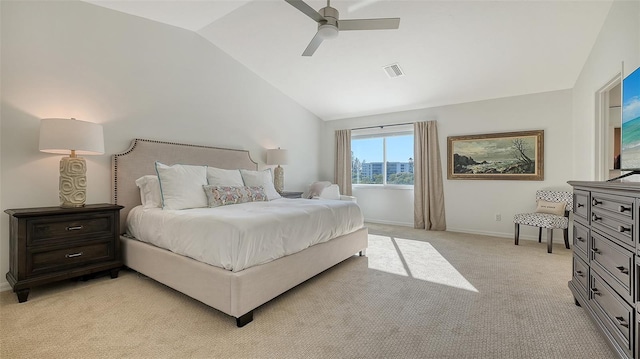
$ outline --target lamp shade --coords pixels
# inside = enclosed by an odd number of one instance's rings
[[[279,149],[271,149],[267,150],[267,165],[286,165],[288,162],[288,151],[283,149],[277,148]]]
[[[103,129],[101,125],[95,123],[77,120],[73,119],[41,119],[40,130],[39,150],[47,153],[64,154],[68,154],[73,150],[78,155],[97,155],[104,154],[104,144]]]

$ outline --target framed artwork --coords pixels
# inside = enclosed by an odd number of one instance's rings
[[[447,179],[478,179],[509,180],[531,180],[542,181],[544,177],[543,169],[544,149],[544,131],[540,130],[528,131],[499,133],[461,136],[448,136],[447,141],[448,170]]]

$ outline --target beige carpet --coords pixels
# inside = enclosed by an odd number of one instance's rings
[[[236,328],[234,319],[134,272],[122,271],[119,279],[97,278],[86,282],[68,281],[33,289],[27,302],[19,305],[12,292],[0,292],[0,358],[611,358],[615,356],[583,309],[575,306],[567,284],[571,274],[571,252],[558,243],[552,255],[546,254],[546,244],[525,240],[515,247],[510,239],[456,233],[419,231],[407,228],[371,224],[368,256],[351,258],[257,309],[252,323],[243,328]]]

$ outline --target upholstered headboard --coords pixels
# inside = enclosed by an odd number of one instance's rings
[[[130,210],[141,203],[139,190],[134,181],[144,175],[156,175],[155,166],[156,161],[169,165],[177,164],[206,165],[224,169],[242,169],[257,170],[257,163],[251,159],[249,151],[243,150],[219,148],[206,146],[175,143],[144,139],[134,139],[129,149],[124,152],[112,155],[112,203],[125,206],[120,215],[121,232],[126,232],[126,219]]]

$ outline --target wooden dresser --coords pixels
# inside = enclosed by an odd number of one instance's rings
[[[602,331],[608,341],[621,358],[631,358],[640,359],[640,346],[638,336],[640,332],[640,305],[638,301],[640,297],[640,245],[639,241],[640,219],[640,183],[624,182],[589,182],[569,181],[573,188],[574,203],[573,214],[573,274],[569,286],[574,296],[575,302],[586,310]]]
[[[39,208],[9,209],[4,211],[10,216],[10,250],[9,271],[5,276],[17,295],[19,303],[26,301],[31,287],[65,279],[86,275],[96,272],[109,270],[112,278],[116,278],[122,265],[119,237],[119,212],[122,206],[107,204],[96,204],[78,208],[45,207]]]

